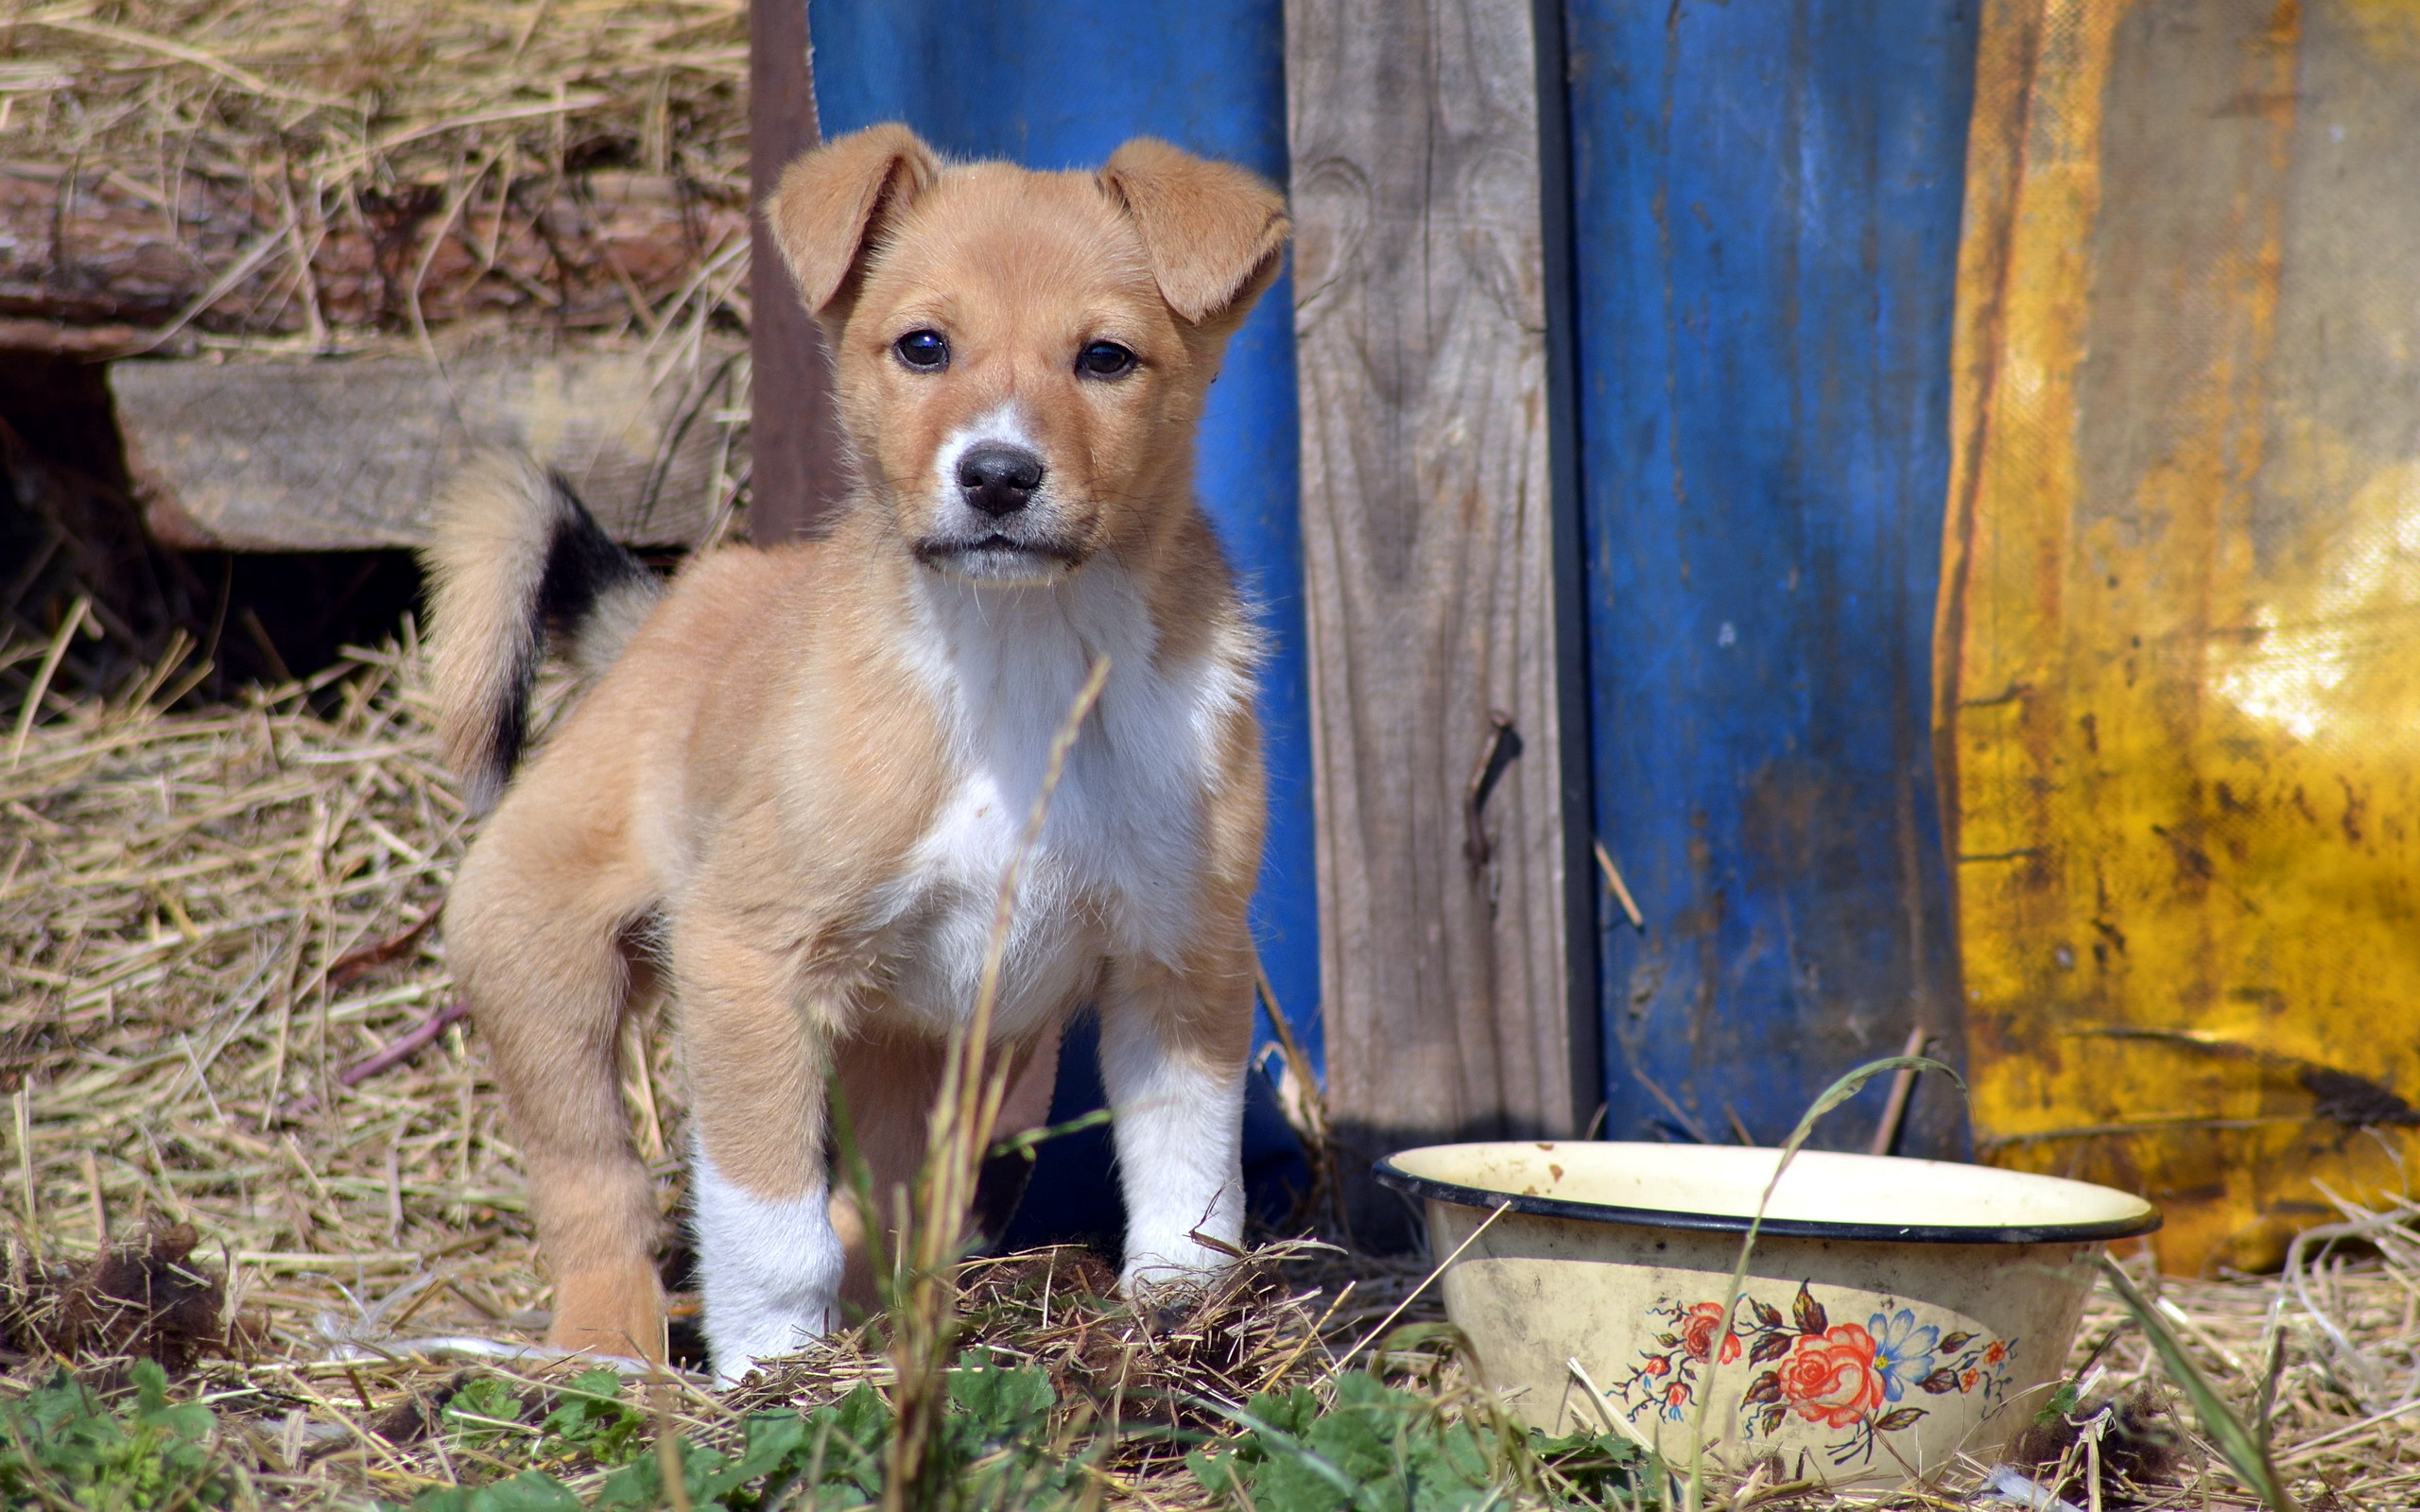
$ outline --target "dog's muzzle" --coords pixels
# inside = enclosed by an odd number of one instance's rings
[[[1049,472],[1042,457],[1023,445],[991,439],[967,448],[953,468],[957,499],[963,508],[946,510],[944,527],[916,543],[915,554],[925,564],[966,577],[994,580],[1028,580],[1054,576],[1080,563],[1082,552],[1055,536],[1046,484]]]
[[[1046,472],[1042,458],[1024,447],[992,440],[970,447],[958,460],[956,480],[965,504],[977,513],[998,521],[1025,510],[1044,483]]]

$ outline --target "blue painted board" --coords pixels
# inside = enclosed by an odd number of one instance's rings
[[[1642,936],[1606,907],[1600,924],[1609,1136],[1777,1143],[1831,1078],[1862,1060],[1898,1052],[1918,1014],[1957,1033],[1952,922],[1930,758],[1929,652],[1948,462],[1947,407],[1957,249],[1976,29],[1973,7],[1938,0],[1806,0],[1789,5],[1567,0],[1578,443],[1584,524],[1596,824],[1649,920]],[[1903,1153],[1956,1154],[1964,1137],[1955,1091],[1925,1090]],[[1878,1087],[1828,1121],[1819,1143],[1861,1145],[1883,1101]]]
[[[880,121],[904,120],[946,155],[1006,159],[1046,169],[1097,166],[1131,135],[1154,134],[1201,155],[1243,163],[1283,186],[1288,178],[1282,9],[1276,0],[817,0],[810,9],[818,110],[827,139]],[[1271,792],[1269,838],[1253,921],[1271,988],[1317,1066],[1322,1054],[1310,734],[1298,509],[1298,451],[1290,279],[1280,279],[1236,336],[1208,404],[1200,442],[1198,490],[1274,648],[1262,676],[1261,708]]]

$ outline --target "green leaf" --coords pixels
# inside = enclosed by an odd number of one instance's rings
[[[1325,1512],[1345,1506],[1357,1488],[1355,1482],[1307,1446],[1291,1431],[1255,1414],[1265,1403],[1290,1417],[1289,1409],[1307,1400],[1314,1418],[1319,1405],[1306,1388],[1298,1387],[1286,1398],[1255,1396],[1244,1410],[1226,1408],[1214,1401],[1203,1403],[1248,1430],[1244,1451],[1236,1457],[1252,1487],[1253,1501],[1271,1512]],[[1297,1417],[1296,1425],[1309,1426]]]
[[[471,1496],[466,1512],[583,1512],[578,1498],[558,1480],[533,1469],[479,1489]]]
[[[888,1405],[870,1385],[860,1384],[838,1402],[820,1407],[806,1417],[799,1473],[819,1486],[847,1486],[866,1500],[878,1496],[881,1487],[883,1449],[892,1421]]]
[[[0,1505],[65,1503],[109,1512],[168,1507],[221,1507],[233,1496],[233,1480],[210,1440],[215,1416],[201,1403],[170,1401],[165,1375],[154,1362],[138,1362],[130,1371],[134,1399],[113,1408],[62,1368],[19,1401],[0,1402]]]
[[[662,1477],[659,1457],[654,1454],[643,1454],[608,1476],[600,1487],[594,1504],[595,1512],[652,1512],[661,1498]]]
[[[1186,1458],[1195,1479],[1213,1494],[1269,1512],[1464,1512],[1502,1500],[1499,1441],[1473,1419],[1446,1419],[1433,1401],[1358,1371],[1334,1382],[1334,1400],[1323,1406],[1308,1389],[1256,1398],[1243,1410],[1217,1408],[1247,1430],[1236,1444],[1193,1452]],[[1585,1443],[1596,1470],[1625,1463],[1632,1450],[1588,1435],[1576,1435],[1564,1452],[1576,1458]]]
[[[795,1413],[762,1413],[751,1415],[743,1423],[744,1448],[734,1467],[745,1479],[795,1468],[804,1469],[812,1440],[808,1422]]]
[[[621,1375],[608,1367],[582,1371],[558,1392],[558,1405],[539,1424],[550,1439],[549,1452],[577,1451],[608,1467],[626,1463],[640,1451],[647,1417],[632,1404],[619,1400],[625,1383]]]
[[[962,1416],[963,1428],[985,1443],[1001,1443],[1022,1435],[1035,1422],[1046,1417],[1057,1400],[1046,1374],[1041,1367],[1001,1366],[989,1351],[970,1351],[948,1378],[951,1405]]]
[[[2036,1426],[2047,1427],[2074,1412],[2081,1400],[2080,1379],[2071,1378],[2062,1383],[2043,1409],[2036,1413],[2034,1422]]]
[[[441,1416],[441,1430],[475,1447],[487,1448],[511,1434],[510,1425],[520,1422],[527,1403],[502,1378],[479,1375],[449,1398]]]
[[[1236,1452],[1223,1448],[1191,1450],[1184,1455],[1187,1468],[1201,1485],[1214,1496],[1226,1497],[1236,1496],[1239,1484]]]
[[[1307,1387],[1298,1385],[1282,1397],[1265,1394],[1256,1396],[1248,1404],[1248,1410],[1271,1428],[1298,1436],[1306,1431],[1322,1411],[1322,1406],[1316,1395]]]
[[[1548,1474],[1532,1477],[1546,1482],[1557,1493],[1550,1505],[1618,1509],[1658,1499],[1668,1477],[1662,1465],[1632,1439],[1608,1432],[1577,1432],[1551,1440],[1533,1428],[1524,1447],[1531,1459]]]

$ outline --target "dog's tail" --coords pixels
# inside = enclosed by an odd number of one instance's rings
[[[421,554],[431,583],[431,638],[440,730],[447,759],[464,782],[473,813],[485,812],[500,793],[527,740],[529,699],[542,659],[549,649],[566,657],[581,676],[592,679],[609,667],[657,602],[660,584],[636,557],[608,537],[564,478],[521,458],[490,457],[474,464],[455,479],[437,506],[433,541]]]

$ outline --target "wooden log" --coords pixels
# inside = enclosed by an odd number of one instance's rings
[[[342,550],[418,546],[426,540],[430,503],[451,470],[479,447],[521,450],[562,470],[614,538],[636,544],[694,544],[707,527],[714,472],[728,433],[719,420],[738,344],[730,341],[692,377],[653,383],[646,354],[628,350],[534,357],[508,352],[462,356],[437,368],[415,356],[333,361],[123,361],[112,365],[109,384],[147,525],[161,543],[186,549]]]
[[[1351,1169],[1390,1149],[1438,1139],[1572,1135],[1595,1109],[1592,1040],[1573,1055],[1575,1009],[1593,1000],[1574,962],[1556,602],[1557,517],[1550,480],[1535,43],[1525,0],[1288,0],[1287,18],[1302,410],[1303,514],[1315,729],[1328,1099]],[[1399,1238],[1400,1211],[1365,1189],[1355,1214],[1364,1239]]]
[[[7,342],[68,352],[125,344],[80,340],[74,328],[106,326],[157,330],[188,316],[199,331],[277,335],[337,327],[406,328],[480,317],[542,321],[554,328],[648,328],[663,304],[692,289],[700,272],[745,232],[745,210],[729,196],[665,176],[596,171],[560,182],[539,179],[499,188],[492,180],[458,208],[440,186],[407,186],[320,215],[299,200],[288,229],[286,198],[270,185],[188,174],[172,192],[140,184],[118,172],[14,163],[0,166],[0,317],[9,318]],[[37,324],[45,321],[62,329],[48,341]]]

